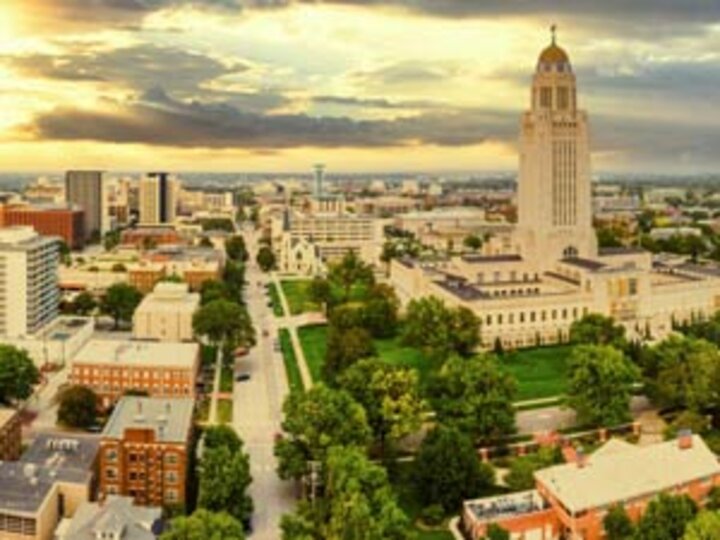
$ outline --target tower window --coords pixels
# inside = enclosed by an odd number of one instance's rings
[[[552,87],[542,87],[540,90],[540,104],[541,108],[545,108],[548,109],[552,108]]]
[[[569,107],[569,92],[567,87],[559,87],[557,90],[557,108],[560,110],[567,110]]]

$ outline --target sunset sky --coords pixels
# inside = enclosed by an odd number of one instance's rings
[[[277,0],[1,0],[0,11],[0,170],[11,171],[93,167],[128,170],[306,171],[315,161],[324,161],[335,171],[427,171],[515,169],[519,113],[527,107],[529,82],[539,52],[549,41],[548,25],[558,23],[559,44],[569,52],[578,80],[581,106],[590,112],[595,170],[685,172],[715,171],[720,162],[720,0],[584,0],[562,1],[501,0],[340,0],[324,2]]]

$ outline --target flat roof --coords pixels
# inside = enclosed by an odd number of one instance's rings
[[[693,435],[691,448],[681,449],[678,439],[643,447],[608,442],[609,447],[600,449],[587,458],[584,467],[574,463],[559,465],[536,471],[535,478],[547,489],[572,513],[605,506],[643,496],[650,496],[690,482],[720,474],[720,465],[716,456],[709,449],[701,437]]]
[[[176,312],[185,311],[194,312],[200,304],[200,293],[190,293],[187,283],[180,283],[160,282],[155,287],[153,292],[144,297],[137,309],[135,314],[147,311],[159,311]]]
[[[39,466],[60,468],[67,471],[90,472],[92,471],[99,448],[99,436],[66,436],[65,434],[39,433],[20,459],[26,463],[33,463]]]
[[[592,271],[600,270],[606,266],[606,264],[602,262],[594,260],[577,257],[573,257],[571,258],[565,258],[560,262],[570,265]]]
[[[194,405],[194,400],[190,398],[154,398],[130,396],[124,396],[117,404],[102,434],[103,438],[122,439],[126,429],[131,428],[150,429],[154,431],[157,441],[183,443],[187,441],[188,434],[192,424]]]
[[[191,368],[196,362],[199,352],[199,344],[195,343],[175,342],[158,342],[123,340],[114,340],[92,339],[79,351],[72,361],[77,364],[102,364],[115,363],[125,365],[156,367],[170,367]]]

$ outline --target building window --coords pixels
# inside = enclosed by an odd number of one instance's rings
[[[174,503],[178,501],[178,494],[177,490],[171,489],[172,490],[167,490],[165,494],[165,501],[169,503]]]
[[[115,468],[109,467],[105,469],[105,475],[107,479],[113,480],[117,478],[117,471]]]
[[[487,315],[486,320],[486,324],[487,326],[491,326],[492,322],[492,318],[491,315]]]
[[[546,109],[552,108],[552,87],[542,87],[540,90],[540,107]]]
[[[166,464],[173,465],[178,463],[178,458],[177,454],[173,453],[170,453],[166,454],[165,459]]]
[[[173,484],[177,483],[177,473],[173,471],[168,471],[165,476],[166,483]]]
[[[105,452],[105,457],[106,461],[111,462],[115,462],[117,459],[117,451],[114,449],[107,449]]]

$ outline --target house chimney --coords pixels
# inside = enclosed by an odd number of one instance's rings
[[[691,429],[682,429],[677,432],[678,449],[683,450],[691,449],[693,446],[693,434]]]

